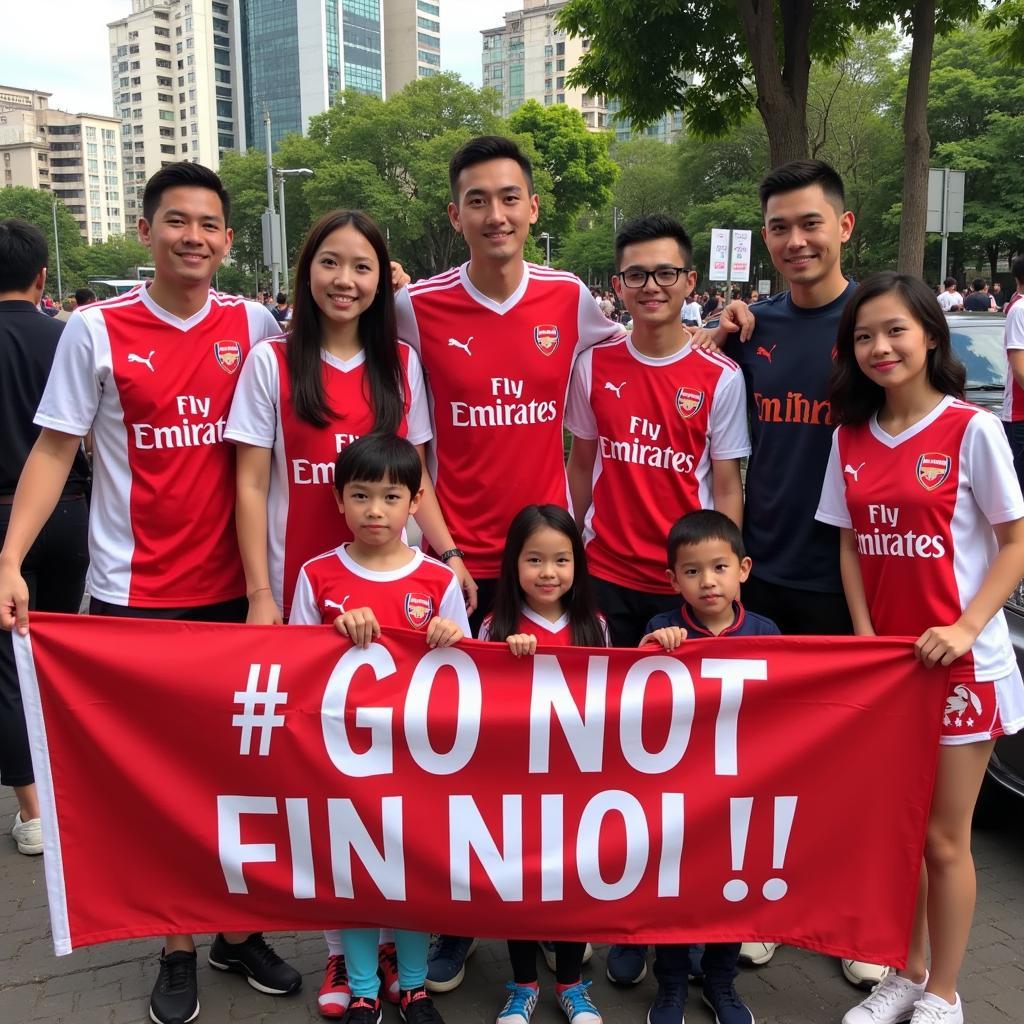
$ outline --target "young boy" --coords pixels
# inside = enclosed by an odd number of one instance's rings
[[[683,598],[682,605],[653,617],[648,623],[640,645],[658,644],[668,651],[675,650],[687,637],[763,636],[780,634],[779,628],[769,619],[745,610],[739,599],[740,585],[748,579],[752,562],[745,554],[740,530],[730,518],[711,509],[687,513],[672,526],[667,542],[668,580],[674,592]],[[700,963],[703,1001],[711,1008],[719,1024],[753,1024],[754,1018],[737,993],[734,984],[741,943],[707,943]],[[689,948],[686,944],[657,945],[654,972],[658,982],[658,991],[647,1017],[648,1024],[682,1024],[690,963]]]
[[[307,562],[298,575],[289,624],[334,623],[339,632],[360,647],[367,647],[386,629],[406,628],[421,631],[428,647],[450,647],[470,632],[460,585],[451,568],[404,544],[402,532],[421,499],[421,464],[415,446],[400,437],[371,434],[358,439],[341,452],[335,466],[335,497],[354,540]],[[377,928],[326,932],[329,950],[327,969],[318,999],[322,1016],[343,1017],[343,1024],[379,1024],[381,1013]],[[429,934],[395,930],[400,1010],[406,1024],[443,1024],[425,988]]]

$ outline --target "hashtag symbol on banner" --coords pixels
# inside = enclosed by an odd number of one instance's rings
[[[261,664],[250,665],[246,691],[235,691],[234,702],[242,708],[242,713],[233,715],[232,725],[241,729],[240,755],[250,755],[254,728],[260,730],[258,756],[268,756],[270,749],[270,743],[273,729],[284,725],[285,715],[275,713],[277,707],[286,703],[289,694],[277,691],[281,666],[275,663],[269,666],[266,689],[260,690]]]

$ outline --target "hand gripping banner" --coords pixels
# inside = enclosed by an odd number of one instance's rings
[[[502,645],[468,641],[448,650],[428,650],[420,633],[389,631],[367,650],[355,649],[328,627],[258,627],[34,614],[29,638],[15,641],[43,810],[46,874],[56,952],[94,943],[164,933],[309,929],[361,923],[484,937],[629,941],[777,941],[871,962],[904,964],[936,762],[947,671],[920,668],[907,639],[757,638],[688,641],[672,657],[656,650],[545,650],[518,660]],[[125,824],[112,844],[100,824],[112,813]],[[884,799],[896,808],[880,828],[875,805]]]

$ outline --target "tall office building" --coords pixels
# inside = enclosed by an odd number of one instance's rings
[[[230,0],[131,0],[132,13],[108,25],[113,102],[122,122],[121,147],[124,166],[125,226],[132,231],[141,212],[141,196],[145,181],[164,164],[186,159],[217,169],[222,152],[239,147],[240,95],[236,78],[233,15]]]
[[[388,96],[394,95],[412,81],[438,74],[441,68],[440,15],[440,0],[383,0],[385,39],[385,65]]]
[[[385,88],[382,0],[234,0],[236,22],[239,26],[237,65],[242,72],[245,114],[243,135],[238,148],[265,148],[264,112],[270,114],[273,146],[288,132],[305,132],[311,117],[327,109],[339,91],[350,88],[383,97]]]

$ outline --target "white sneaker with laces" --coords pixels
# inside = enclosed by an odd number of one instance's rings
[[[842,971],[847,981],[857,987],[867,990],[871,990],[883,980],[890,971],[889,966],[849,959],[841,959]]]
[[[927,977],[919,985],[891,971],[862,1002],[848,1011],[843,1018],[843,1024],[897,1024],[910,1020],[914,1014],[916,1005],[924,996]]]
[[[763,966],[771,960],[780,944],[776,943],[756,942],[746,942],[741,944],[739,956],[740,961],[749,965]]]
[[[963,1024],[964,1018],[961,999],[957,993],[955,1004],[951,1004],[942,998],[928,992],[915,1005],[914,1011],[910,1024]]]
[[[16,816],[11,830],[11,834],[16,843],[19,852],[26,855],[39,855],[43,853],[43,840],[40,817],[24,821],[19,810]]]

